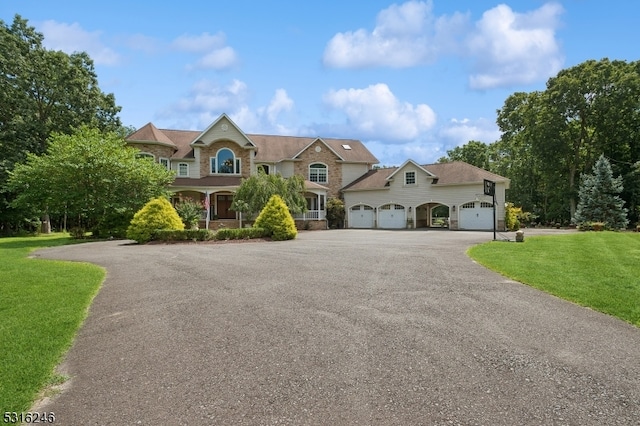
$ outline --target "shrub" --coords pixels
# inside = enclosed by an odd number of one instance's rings
[[[166,198],[160,197],[150,201],[140,210],[135,214],[127,230],[126,237],[136,241],[142,243],[150,241],[158,230],[184,230],[184,225],[176,211]]]
[[[262,210],[259,215],[254,224],[254,228],[263,228],[265,232],[265,236],[270,237],[274,240],[287,240],[296,238],[297,232],[294,219],[291,215],[287,206],[280,196],[273,195]]]
[[[215,235],[215,240],[231,240],[246,239],[261,238],[266,236],[265,230],[261,228],[254,227],[252,228],[224,228],[217,231]]]
[[[345,217],[345,208],[344,204],[340,199],[334,198],[329,198],[326,205],[326,218],[328,223],[328,227],[332,229],[338,228],[342,228],[344,223]]]
[[[510,231],[517,231],[520,227],[520,222],[519,217],[521,217],[523,213],[521,207],[516,207],[511,203],[507,203],[505,207],[505,222],[506,228]]]
[[[128,226],[133,217],[133,214],[128,212],[124,212],[122,213],[112,213],[105,216],[92,230],[92,236],[99,238],[125,238]]]
[[[189,229],[197,228],[200,219],[204,208],[200,202],[197,202],[192,199],[187,197],[187,198],[182,199],[176,204],[175,208],[178,214],[182,220],[185,226]]]
[[[183,230],[159,230],[155,232],[154,239],[160,241],[207,241],[215,239],[215,233],[206,229],[185,229]]]

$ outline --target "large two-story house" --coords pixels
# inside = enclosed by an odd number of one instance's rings
[[[313,229],[326,229],[326,200],[331,197],[344,199],[346,211],[346,228],[405,228],[447,226],[451,229],[493,229],[493,201],[483,195],[483,181],[488,179],[496,183],[497,229],[503,229],[505,191],[510,183],[507,179],[462,162],[448,163],[421,166],[408,159],[401,167],[378,169],[373,167],[379,162],[361,141],[350,139],[246,134],[224,113],[203,131],[159,129],[150,122],[127,137],[126,142],[139,150],[141,156],[146,156],[176,172],[176,178],[170,188],[176,197],[191,197],[208,207],[209,215],[200,224],[214,229],[220,226],[235,227],[243,225],[243,215],[230,209],[234,194],[242,180],[262,170],[269,174],[279,174],[285,177],[300,175],[305,179],[305,195],[308,211],[296,217],[298,225]],[[434,220],[434,214],[441,216]]]

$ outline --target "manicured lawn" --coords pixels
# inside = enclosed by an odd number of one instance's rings
[[[2,344],[0,351],[0,412],[11,411],[27,411],[41,390],[48,385],[65,380],[55,374],[54,369],[70,346],[79,327],[87,315],[87,309],[105,277],[105,271],[95,265],[28,258],[29,253],[36,248],[62,245],[74,242],[65,234],[55,234],[48,237],[0,238],[0,340]]]
[[[521,243],[496,241],[473,247],[468,252],[471,257],[479,263],[510,278],[576,303],[617,317],[640,327],[640,233],[592,232],[580,232],[574,234],[528,237]]]

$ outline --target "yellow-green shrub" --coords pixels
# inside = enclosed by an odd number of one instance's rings
[[[166,198],[160,197],[150,201],[141,209],[135,214],[127,230],[127,238],[137,241],[138,243],[142,243],[150,241],[158,230],[184,230],[184,225],[176,211]]]
[[[293,217],[292,217],[286,204],[279,195],[273,195],[262,210],[259,215],[254,224],[254,228],[260,228],[264,229],[266,236],[270,237],[274,240],[288,240],[296,238],[297,231]]]
[[[521,207],[516,207],[511,203],[507,203],[505,207],[505,222],[506,228],[510,231],[517,231],[520,227],[520,223],[519,218],[523,213]]]

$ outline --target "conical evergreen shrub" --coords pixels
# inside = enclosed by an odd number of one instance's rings
[[[297,231],[294,220],[289,211],[286,204],[279,195],[273,195],[262,210],[254,223],[254,227],[265,229],[266,236],[270,237],[274,240],[286,240],[295,239],[297,235]]]
[[[159,197],[150,201],[141,209],[135,214],[127,230],[126,237],[140,243],[144,243],[150,241],[158,230],[184,230],[184,224],[174,208],[165,197]]]

